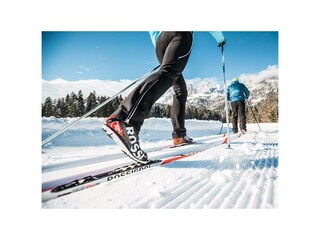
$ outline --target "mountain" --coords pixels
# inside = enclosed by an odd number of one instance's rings
[[[247,86],[251,93],[249,100],[250,105],[258,117],[260,121],[267,122],[276,122],[278,119],[278,67],[273,65],[258,73],[250,74],[241,74],[238,80]],[[90,80],[68,81],[60,79],[52,81],[42,81],[43,87],[43,101],[49,96],[53,99],[64,97],[72,92],[72,91],[76,93],[81,89],[85,98],[89,93],[95,91],[97,95],[112,96],[133,82],[129,80],[112,81],[110,80]],[[193,108],[206,111],[209,110],[214,111],[220,115],[224,115],[225,100],[224,99],[224,86],[219,83],[216,78],[195,78],[186,81],[188,92],[187,106]],[[171,87],[156,103],[160,105],[171,105],[174,91]],[[248,121],[250,122],[255,121],[249,110],[248,113]],[[124,97],[129,93],[130,89],[121,95]],[[231,81],[227,81],[227,85],[229,85]]]
[[[272,111],[277,111],[278,95],[278,66],[270,66],[266,69],[257,74],[243,74],[239,76],[239,81],[245,84],[251,93],[249,100],[250,107],[258,108],[272,108]],[[188,106],[194,106],[200,109],[208,109],[222,112],[225,106],[224,89],[215,79],[198,79],[186,80],[188,91],[188,100],[187,102]],[[158,101],[157,103],[164,104],[172,104],[172,96],[175,92],[170,88]],[[229,85],[230,81],[226,84]]]

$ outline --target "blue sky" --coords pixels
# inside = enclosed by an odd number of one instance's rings
[[[42,79],[47,80],[51,80],[59,78],[72,81],[76,80],[95,79],[107,80],[136,79],[158,65],[154,48],[150,39],[148,32],[42,32]],[[267,68],[268,65],[278,65],[278,32],[273,31],[269,32],[255,31],[249,32],[223,32],[227,40],[225,47],[226,75],[228,80],[243,73],[257,73]],[[221,49],[217,47],[217,43],[213,37],[207,32],[196,31],[194,35],[194,43],[192,52],[187,65],[183,73],[186,79],[211,77],[219,80],[223,80],[221,57]]]

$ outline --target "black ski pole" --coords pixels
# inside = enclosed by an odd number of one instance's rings
[[[249,107],[256,122],[259,128],[260,132],[262,132],[261,128],[260,127],[259,123],[256,117],[250,104],[247,102],[248,103],[248,107]]]
[[[222,124],[219,132],[219,136],[222,132],[224,123],[222,122],[221,121]]]
[[[139,78],[134,81],[126,87],[107,100],[100,104],[96,107],[83,115],[60,130],[53,134],[42,142],[42,146],[44,145],[53,139],[58,136],[72,126],[78,122],[82,119],[87,117],[105,105],[114,99],[119,95],[141,80],[145,78],[145,77],[153,72],[161,66],[159,65]]]

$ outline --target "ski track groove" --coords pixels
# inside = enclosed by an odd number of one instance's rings
[[[221,205],[223,201],[233,188],[235,187],[236,183],[235,181],[231,181],[226,184],[228,185],[223,186],[213,199],[212,199],[210,203],[209,201],[208,208],[219,208]]]
[[[274,173],[274,168],[272,167],[273,168],[269,168],[266,174],[265,173],[266,179],[264,187],[264,192],[262,197],[263,201],[262,200],[261,208],[271,208],[275,206],[275,203],[276,199],[274,198],[275,192],[275,181],[276,177]]]
[[[198,179],[196,178],[190,177],[187,182],[185,182],[177,188],[173,190],[169,196],[165,198],[161,198],[156,201],[152,204],[152,208],[165,208],[168,204],[170,207],[170,203],[176,200],[177,196],[178,196],[181,194],[182,194],[194,185],[198,183]]]
[[[226,196],[221,205],[220,208],[225,208],[223,209],[229,208],[233,208],[236,201],[241,193],[242,190],[249,173],[249,171],[247,171],[243,174],[236,178],[240,179],[237,182],[237,183],[227,196]]]
[[[269,158],[270,160],[270,150],[268,150],[267,153],[262,152],[262,153],[257,154],[257,157],[256,157],[259,162],[259,164],[257,164],[258,168],[259,169],[255,169],[255,172],[260,174],[260,181],[259,183],[259,179],[256,175],[255,179],[253,179],[252,184],[253,182],[251,189],[251,194],[248,200],[246,208],[257,208],[257,207],[261,201],[261,195],[263,195],[263,188],[259,188],[259,184],[265,184],[266,176],[268,169],[268,164],[270,163]],[[263,143],[265,144],[266,143],[268,139],[263,139]]]
[[[245,208],[248,202],[248,199],[250,195],[249,189],[251,188],[251,180],[252,170],[250,170],[248,177],[248,178],[244,180],[244,187],[239,196],[239,198],[237,198],[235,204],[234,203],[234,208],[240,209],[241,208]]]
[[[256,208],[257,204],[258,200],[259,202],[259,197],[260,193],[258,189],[256,188],[256,184],[258,177],[257,171],[252,171],[251,178],[251,185],[249,189],[249,193],[248,200],[247,204],[245,208]]]
[[[277,206],[277,198],[275,186],[273,179],[276,178],[274,171],[276,163],[275,162],[278,158],[278,146],[277,139],[272,136],[265,135],[267,136],[257,136],[256,139],[257,143],[263,144],[266,151],[258,151],[253,155],[248,155],[249,158],[245,166],[248,170],[243,172],[238,176],[236,181],[230,181],[226,180],[223,182],[215,183],[209,180],[208,176],[202,176],[203,180],[196,182],[191,188],[190,186],[193,181],[189,182],[184,182],[180,189],[174,189],[169,200],[167,198],[166,203],[161,205],[159,200],[153,205],[159,208],[260,208],[269,208],[273,206]],[[237,174],[235,169],[233,172],[235,178]]]
[[[259,167],[249,171],[251,176],[250,179],[251,183],[247,190],[248,191],[247,196],[247,200],[246,204],[241,208],[256,208],[260,200],[261,191],[259,191],[258,182],[261,177],[261,173],[263,174],[265,173],[262,173],[267,171],[268,160],[268,156],[265,156],[264,152],[260,153],[259,151],[255,157],[259,162],[257,165]],[[259,177],[257,176],[259,173]]]
[[[212,188],[205,194],[203,196],[194,206],[196,208],[208,208],[208,201],[214,197],[220,190],[224,183],[222,182],[220,182],[216,184],[213,183],[212,186]]]
[[[164,205],[163,208],[184,208],[180,206],[189,201],[187,200],[191,200],[192,201],[197,194],[199,190],[204,185],[209,181],[207,178],[205,178],[195,184],[191,187],[190,188],[186,188],[186,191],[179,195],[170,202]]]
[[[158,190],[159,189],[154,189],[154,188],[152,185],[153,190],[158,192],[159,193],[158,196],[154,196],[142,197],[137,200],[137,201],[130,205],[130,207],[135,208],[149,208],[151,207],[153,202],[160,201],[166,193]],[[178,180],[182,182],[184,183],[189,181],[190,180],[190,176],[187,176]],[[174,185],[173,186],[170,190],[165,190],[167,191],[171,191],[172,189],[179,188],[177,187],[181,184],[177,185],[177,183],[170,183]]]
[[[262,195],[266,178],[267,168],[257,171],[258,175],[259,173],[259,178],[257,178],[257,183],[255,187],[256,188],[258,192],[254,193],[256,194],[256,198],[254,202],[252,200],[251,204],[251,208],[259,208],[261,205],[263,198],[262,200]]]
[[[196,195],[193,195],[193,198],[180,205],[180,208],[187,208],[188,206],[191,208],[201,208],[198,206],[205,206],[207,201],[209,195],[210,195],[210,191],[217,191],[212,189],[216,188],[219,189],[219,184],[222,185],[222,183],[215,183],[211,178],[212,174],[212,172],[210,172],[207,177],[207,181],[206,182],[198,191]],[[215,173],[213,173],[213,174],[217,174]]]
[[[195,202],[196,204],[197,199],[201,199],[201,195],[202,197],[212,186],[212,182],[211,182],[209,177],[208,177],[203,180],[204,184],[198,189],[196,193],[192,194],[194,195],[188,199],[184,202],[179,205],[178,208],[183,209],[190,208],[194,208]]]

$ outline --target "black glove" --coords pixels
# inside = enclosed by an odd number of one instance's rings
[[[226,42],[226,38],[224,38],[224,39],[220,44],[219,42],[218,47],[220,47],[224,46]]]

